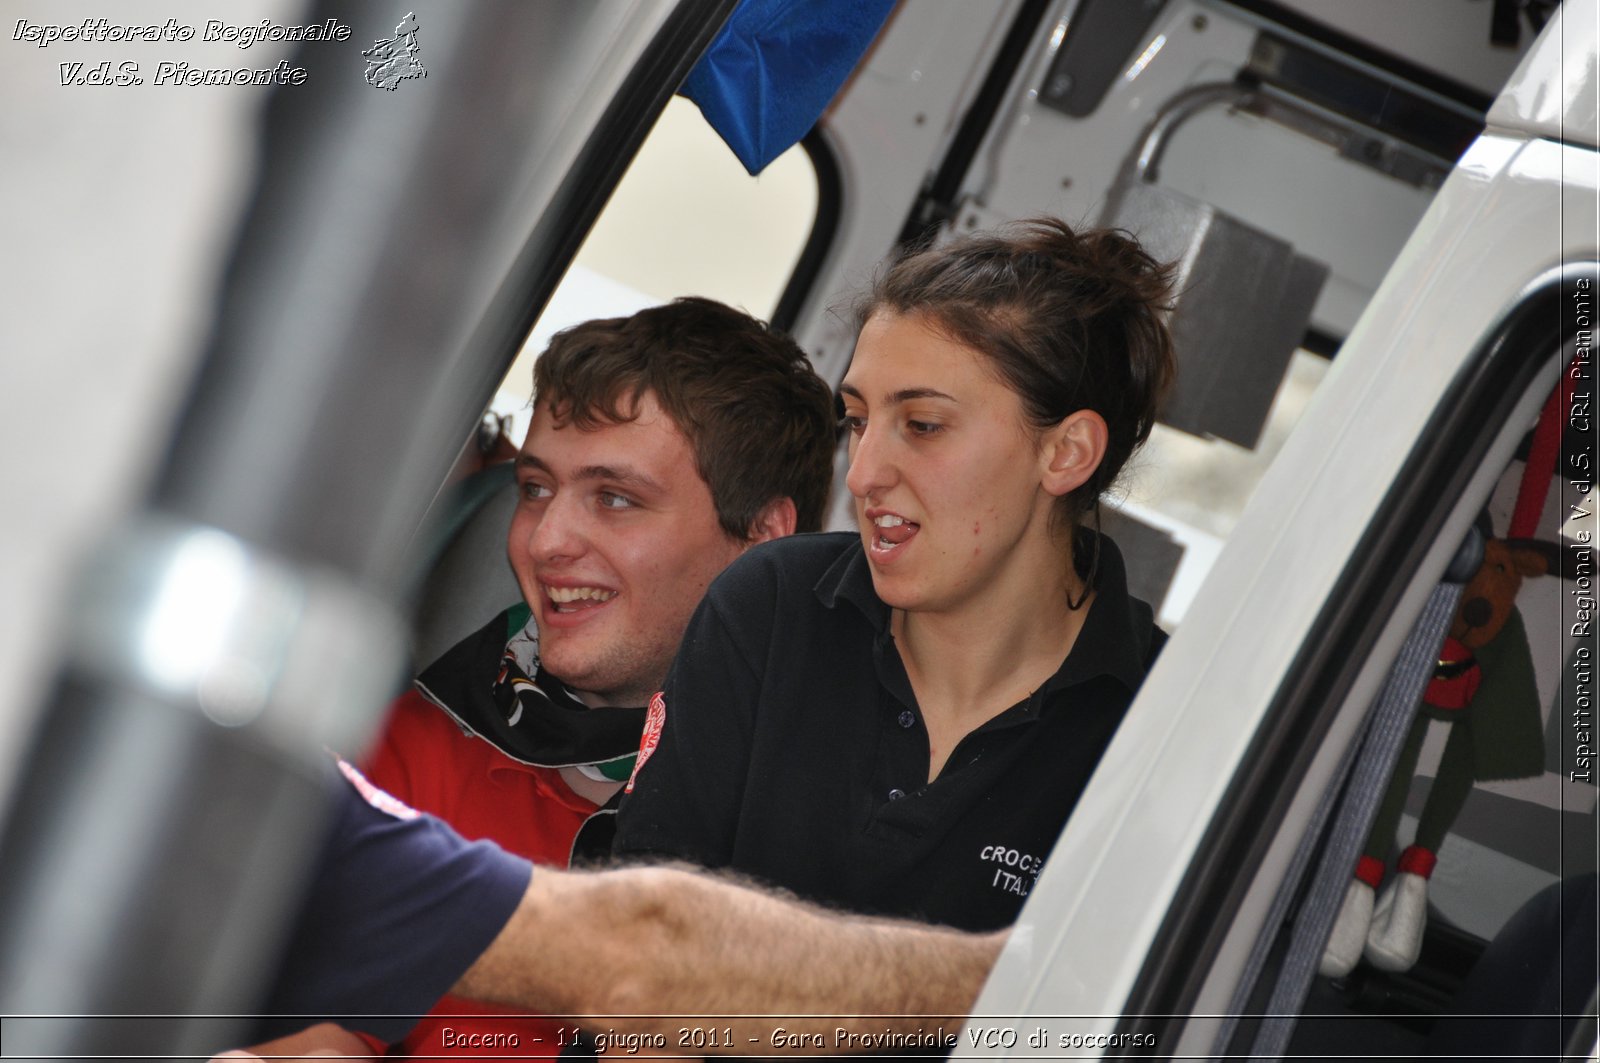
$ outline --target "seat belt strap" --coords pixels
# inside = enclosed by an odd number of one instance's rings
[[[1343,785],[1366,741],[1375,714],[1369,712],[1364,718],[1357,733],[1349,744],[1329,784],[1323,791],[1286,869],[1265,920],[1246,963],[1214,1042],[1213,1063],[1221,1062],[1254,993],[1256,985],[1279,936],[1277,929],[1285,924],[1313,855],[1323,843],[1325,831],[1334,809],[1345,791]]]
[[[1351,874],[1423,694],[1437,664],[1438,654],[1463,588],[1460,583],[1440,583],[1433,591],[1394,663],[1368,718],[1367,732],[1350,773],[1350,779],[1304,903],[1295,921],[1289,947],[1250,1055],[1253,1059],[1278,1060],[1285,1050],[1342,902]],[[1274,937],[1271,925],[1262,936]],[[1306,838],[1315,840],[1316,832],[1307,832]]]

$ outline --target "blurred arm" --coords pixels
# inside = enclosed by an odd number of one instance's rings
[[[671,1049],[683,1018],[706,1016],[708,1026],[733,1027],[732,1045],[699,1045],[695,1051],[752,1051],[750,1038],[766,1046],[775,1028],[824,1035],[825,1045],[801,1046],[814,1051],[835,1050],[835,1031],[912,1033],[940,1028],[953,1035],[970,1010],[1005,940],[1004,933],[978,935],[916,924],[833,913],[783,897],[703,874],[665,867],[639,867],[595,873],[538,871],[508,925],[453,989],[461,995],[567,1017],[601,1016],[608,1030],[667,1034]],[[773,1018],[737,1019],[750,1014]]]

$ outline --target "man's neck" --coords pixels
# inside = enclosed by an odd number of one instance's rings
[[[579,767],[571,766],[558,769],[563,781],[573,793],[598,806],[604,806],[622,787],[624,783],[605,779],[596,779],[585,773]],[[622,694],[581,691],[567,686],[568,693],[587,708],[600,709],[623,707],[635,707],[644,703],[647,699],[634,700],[626,691]]]
[[[575,689],[562,680],[562,685],[569,695],[587,708],[593,709],[612,708],[635,708],[645,706],[654,690],[642,695],[635,691],[592,692]]]
[[[603,806],[624,786],[622,782],[594,779],[583,773],[579,768],[570,766],[558,769],[561,778],[572,792],[598,806]]]

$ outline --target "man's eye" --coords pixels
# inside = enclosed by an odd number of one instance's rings
[[[840,426],[846,429],[855,435],[861,435],[865,428],[867,422],[864,416],[846,414],[840,418]]]
[[[549,498],[553,493],[550,488],[537,482],[527,481],[520,486],[523,499],[530,501],[537,501]]]
[[[618,509],[632,508],[635,504],[631,499],[617,493],[606,491],[601,491],[598,496],[600,505],[605,508]]]

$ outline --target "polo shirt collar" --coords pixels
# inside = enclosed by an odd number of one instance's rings
[[[849,602],[861,611],[879,635],[887,633],[892,610],[875,595],[870,569],[859,535],[854,540],[826,570],[814,589],[819,599],[826,608],[833,609],[842,601]]]
[[[1098,570],[1095,577],[1096,596],[1070,654],[1056,673],[1044,686],[1047,691],[1078,684],[1101,674],[1112,676],[1131,692],[1137,691],[1145,676],[1152,635],[1152,609],[1147,603],[1130,597],[1127,586],[1126,568],[1120,551],[1108,536],[1100,534]],[[1078,528],[1074,556],[1089,557],[1097,534],[1086,528]]]
[[[1113,677],[1131,692],[1137,690],[1144,676],[1150,648],[1152,611],[1149,605],[1128,595],[1125,564],[1118,548],[1109,537],[1101,534],[1095,600],[1070,654],[1042,689],[1047,692],[1076,685],[1103,674]],[[891,609],[876,596],[864,550],[859,538],[828,567],[813,589],[823,605],[831,609],[846,601],[863,613],[880,639],[888,637]],[[1091,529],[1079,527],[1074,545],[1076,557],[1089,557],[1097,534]]]

